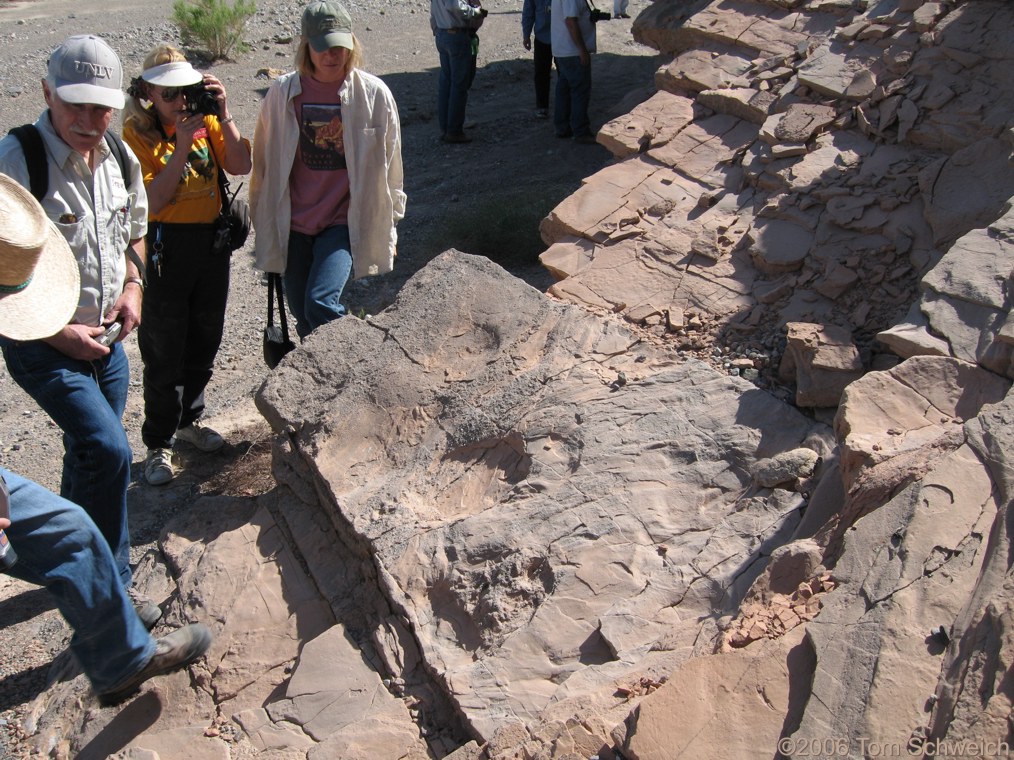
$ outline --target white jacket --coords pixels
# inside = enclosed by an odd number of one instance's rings
[[[339,91],[344,132],[344,146],[350,186],[349,226],[354,279],[391,272],[397,241],[396,225],[404,216],[406,197],[403,188],[400,123],[396,103],[389,89],[379,78],[354,68],[346,77]],[[250,188],[251,217],[255,232],[255,256],[257,268],[267,272],[285,272],[291,217],[289,177],[298,146],[299,128],[292,100],[301,92],[298,72],[290,72],[272,83],[259,111],[253,143],[253,165]]]

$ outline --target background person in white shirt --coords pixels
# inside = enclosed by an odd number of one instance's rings
[[[574,141],[583,144],[595,144],[595,139],[591,129],[588,113],[592,81],[591,56],[596,50],[596,32],[587,0],[553,0],[551,8],[551,26],[552,46],[558,74],[554,108],[554,126],[557,137],[563,138],[572,137]]]

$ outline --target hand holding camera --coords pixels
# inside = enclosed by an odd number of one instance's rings
[[[215,94],[207,86],[203,81],[196,84],[181,88],[187,105],[187,110],[194,114],[219,116],[221,112],[218,100]]]
[[[105,332],[98,336],[96,340],[98,343],[106,347],[110,347],[122,331],[122,323],[118,322],[113,322],[105,327]]]

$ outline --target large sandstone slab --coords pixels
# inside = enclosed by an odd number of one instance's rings
[[[789,635],[740,651],[693,659],[676,671],[665,685],[644,699],[631,714],[619,745],[628,760],[658,760],[682,757],[720,757],[724,760],[751,760],[764,755],[763,748],[776,748],[793,693],[802,685],[792,679],[806,672],[807,645],[803,643],[803,628],[798,628]],[[735,730],[730,730],[730,721],[734,716]]]
[[[843,478],[848,489],[875,470],[889,473],[887,477],[904,478],[903,472],[916,471],[923,466],[924,457],[960,438],[961,428],[966,421],[975,417],[985,405],[1001,401],[1011,387],[1009,381],[969,363],[946,357],[916,356],[887,371],[869,373],[846,389],[835,423],[841,447]],[[898,469],[886,466],[900,457],[905,457],[905,467]],[[883,489],[888,492],[897,483],[891,483]]]
[[[764,489],[745,495],[753,462],[805,445],[820,447],[823,428],[743,383],[695,362],[676,363],[614,323],[549,300],[482,259],[449,252],[437,258],[406,285],[394,306],[367,322],[347,318],[319,330],[271,376],[258,396],[258,405],[278,430],[289,430],[291,449],[279,465],[310,477],[326,509],[372,557],[391,608],[402,614],[422,656],[479,737],[489,737],[513,721],[532,723],[563,698],[573,710],[592,701],[623,708],[615,687],[660,640],[668,650],[691,645],[714,610],[729,605],[756,574],[766,547],[784,541],[798,522],[799,494]]]

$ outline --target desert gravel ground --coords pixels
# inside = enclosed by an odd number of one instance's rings
[[[470,145],[440,144],[434,114],[438,61],[428,23],[428,3],[417,0],[346,0],[366,53],[366,69],[383,77],[397,98],[402,118],[408,212],[399,229],[399,254],[394,273],[353,284],[345,300],[352,314],[375,313],[391,303],[403,283],[434,256],[451,247],[488,257],[542,291],[552,282],[536,258],[543,248],[537,232],[538,220],[612,158],[605,149],[554,138],[551,122],[535,120],[530,56],[521,45],[520,19],[522,0],[484,0],[490,14],[480,34],[479,71],[470,96],[466,126],[475,139]],[[135,561],[156,548],[156,540],[168,519],[183,510],[200,507],[201,494],[255,495],[272,487],[268,458],[270,431],[251,401],[267,372],[261,358],[261,331],[265,322],[265,288],[247,250],[235,252],[226,333],[208,395],[208,420],[230,440],[222,453],[200,457],[183,445],[178,452],[183,471],[169,487],[151,488],[139,480],[144,451],[139,435],[141,420],[140,361],[133,335],[125,341],[132,367],[132,390],[123,421],[135,453],[135,480],[129,495]],[[0,125],[3,131],[36,118],[44,107],[40,86],[49,52],[68,35],[89,32],[101,35],[120,53],[128,77],[137,73],[146,51],[162,40],[180,44],[169,0],[140,3],[135,0],[0,0]],[[24,738],[31,730],[31,703],[44,689],[68,642],[69,632],[45,591],[0,575],[0,758],[29,758]],[[252,136],[257,110],[271,71],[289,71],[302,3],[289,0],[262,0],[244,35],[251,48],[231,61],[210,64],[195,57],[195,64],[224,80],[230,96],[230,108],[245,135]],[[0,368],[0,464],[57,491],[63,454],[60,432]],[[625,111],[652,92],[652,76],[659,63],[653,51],[632,41],[629,19],[600,24],[599,51],[594,64],[592,115],[594,128]],[[633,0],[630,11],[634,15],[648,5],[647,0]]]

